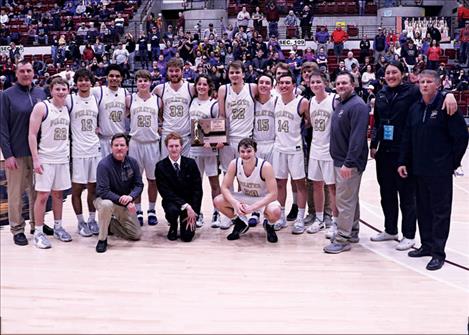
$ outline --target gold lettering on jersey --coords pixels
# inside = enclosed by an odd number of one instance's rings
[[[171,97],[166,99],[165,98],[164,103],[165,105],[176,104],[181,104],[188,105],[189,103],[188,99],[187,99],[183,97]]]
[[[50,127],[59,125],[63,125],[68,126],[69,124],[69,119],[65,118],[57,118],[57,119],[50,121]]]
[[[109,102],[104,105],[105,107],[105,109],[118,108],[123,109],[121,110],[125,109],[125,103],[124,103],[117,101],[113,101]]]
[[[142,113],[148,114],[157,115],[157,111],[155,108],[146,106],[141,106],[132,109],[132,114],[144,114]]]
[[[295,114],[289,112],[285,110],[283,110],[275,113],[275,117],[277,118],[281,117],[285,117],[291,120],[294,120],[295,118]]]
[[[274,118],[275,116],[274,112],[270,110],[258,110],[255,112],[255,116],[258,117],[262,116],[266,116]]]
[[[98,114],[95,110],[83,109],[85,110],[78,110],[75,114],[75,119],[79,119],[78,118],[90,116],[95,118],[99,115]]]

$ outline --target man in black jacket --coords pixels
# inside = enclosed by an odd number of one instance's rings
[[[125,134],[119,133],[114,135],[111,140],[111,149],[112,153],[102,159],[97,168],[97,198],[94,202],[96,208],[98,212],[99,230],[98,243],[95,250],[99,253],[105,252],[107,248],[107,238],[110,224],[112,223],[111,232],[115,233],[121,237],[130,240],[139,240],[142,234],[140,224],[138,223],[135,203],[134,200],[139,197],[143,189],[143,184],[138,164],[134,158],[127,156],[129,140]]]
[[[182,137],[178,134],[173,132],[167,135],[165,139],[165,143],[168,152],[168,156],[156,164],[155,174],[157,186],[162,198],[162,205],[169,223],[170,227],[167,238],[172,241],[177,239],[178,219],[180,220],[180,236],[182,241],[187,242],[192,241],[195,233],[197,216],[200,212],[202,197],[203,193],[202,186],[202,182],[196,162],[192,159],[181,155],[182,145]]]
[[[422,98],[411,107],[413,113],[409,113],[403,137],[399,161],[398,173],[403,178],[407,178],[409,173],[415,176],[417,184],[417,208],[418,222],[422,247],[407,254],[411,257],[432,256],[431,260],[427,265],[427,270],[438,270],[444,265],[445,255],[444,249],[449,232],[452,200],[452,173],[459,167],[468,144],[468,132],[462,113],[456,113],[450,116],[442,109],[444,97],[438,90],[441,82],[438,73],[432,70],[425,70],[420,74],[419,85]]]

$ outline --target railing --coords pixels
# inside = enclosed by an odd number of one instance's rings
[[[380,8],[392,7],[405,6],[412,6],[412,7],[425,5],[424,4],[424,0],[379,0],[375,1],[379,9]]]
[[[228,0],[186,0],[185,8],[188,9],[198,9],[202,8],[211,9],[226,9],[228,6]]]

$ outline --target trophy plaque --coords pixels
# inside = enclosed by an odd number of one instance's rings
[[[202,146],[207,143],[211,145],[215,145],[218,143],[227,143],[226,123],[225,119],[219,118],[211,118],[207,119],[191,119],[191,136],[192,140],[191,145],[194,146]]]

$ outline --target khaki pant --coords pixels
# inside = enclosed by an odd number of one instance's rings
[[[31,228],[34,228],[34,204],[36,197],[36,193],[33,186],[33,165],[31,157],[18,157],[16,161],[18,168],[14,170],[5,168],[7,181],[8,197],[8,216],[11,232],[15,235],[19,233],[24,233],[25,221],[22,215],[23,202],[22,195],[27,189],[28,193],[29,202],[30,222]]]
[[[335,166],[336,190],[336,202],[338,211],[337,224],[337,233],[335,241],[339,243],[348,243],[348,240],[352,237],[358,237],[359,229],[360,210],[359,209],[359,191],[361,182],[362,172],[358,172],[356,168],[352,168],[352,175],[350,179],[345,179],[340,176],[340,168]]]
[[[98,198],[93,202],[98,212],[99,233],[98,240],[105,240],[107,239],[109,227],[112,221],[111,231],[120,237],[130,240],[139,240],[142,233],[141,228],[138,222],[136,214],[130,214],[127,208],[115,204],[111,201]]]

